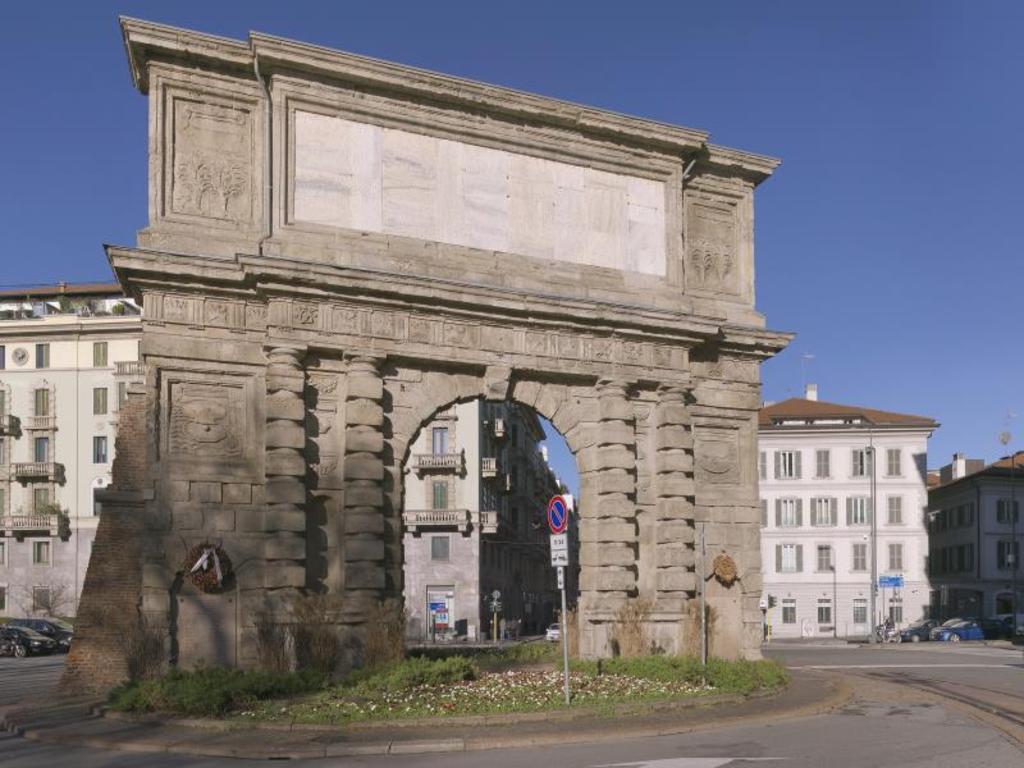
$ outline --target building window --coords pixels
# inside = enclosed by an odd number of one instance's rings
[[[837,499],[822,497],[812,499],[811,504],[811,525],[821,527],[831,527],[837,524],[836,516]]]
[[[7,609],[6,601],[6,597],[7,589],[6,585],[0,585],[0,613],[5,613]]]
[[[767,455],[765,451],[759,451],[759,477],[762,481],[767,479]]]
[[[795,599],[789,598],[784,598],[782,602],[782,622],[785,624],[796,624],[796,603]]]
[[[449,453],[448,444],[448,427],[435,427],[432,431],[432,452],[435,456]]]
[[[865,477],[869,475],[871,471],[871,452],[867,449],[854,449],[852,452],[852,475],[855,477]]]
[[[44,463],[49,461],[49,437],[36,437],[34,443],[34,462]]]
[[[776,570],[780,573],[794,573],[802,571],[802,545],[790,544],[781,544],[776,546]]]
[[[889,496],[887,499],[887,516],[888,524],[893,525],[900,525],[903,523],[902,512],[902,496]]]
[[[859,625],[867,624],[867,600],[863,598],[855,598],[853,602],[853,623]]]
[[[6,390],[0,388],[0,417],[7,413]],[[1,365],[0,369],[2,369]]]
[[[830,451],[827,449],[816,450],[816,478],[825,479],[830,477]]]
[[[32,593],[33,613],[49,613],[51,609],[51,593],[49,587],[33,586]]]
[[[448,509],[448,487],[446,482],[440,481],[433,482],[433,509],[438,510]]]
[[[450,540],[448,536],[431,536],[431,560],[438,562],[448,562],[450,558]]]
[[[1014,543],[1009,540],[999,540],[997,543],[997,568],[1001,570],[1019,570],[1019,542]],[[1015,544],[1013,547],[1011,553],[1011,544]]]
[[[830,599],[818,599],[817,614],[818,624],[822,626],[830,626],[832,623],[832,605]]]
[[[93,464],[106,464],[108,459],[107,452],[107,436],[93,436]]]
[[[768,504],[767,500],[760,500],[761,522],[762,528],[767,528]]]
[[[867,570],[867,544],[863,543],[854,543],[852,546],[852,570],[856,572],[862,572]]]
[[[108,413],[108,389],[104,387],[93,388],[93,415],[103,415]]]
[[[903,621],[903,611],[902,598],[898,597],[894,597],[890,603],[889,608],[889,616],[892,622],[897,625],[901,624]]]
[[[4,541],[0,541],[0,566],[6,565],[6,544]]]
[[[6,349],[5,345],[0,345],[0,370],[5,369],[6,365],[5,366],[6,360]]]
[[[870,523],[870,498],[861,496],[847,498],[847,525],[852,526],[866,525]]]
[[[38,417],[50,415],[50,393],[49,389],[43,388],[35,389],[34,396],[34,415]]]
[[[50,565],[50,542],[46,541],[34,541],[32,544],[32,561],[34,565]]]
[[[33,493],[32,497],[33,501],[33,509],[39,511],[50,505],[50,493],[48,488],[43,487],[33,489]]]
[[[889,563],[889,570],[898,572],[903,570],[903,545],[899,543],[891,543],[888,545]]]
[[[802,525],[802,500],[798,499],[787,498],[776,500],[776,526],[784,528],[794,527],[798,527]]]
[[[0,465],[6,464],[5,463],[6,444],[4,439],[0,437]]]
[[[817,571],[822,572],[832,572],[832,547],[829,545],[817,545]]]
[[[50,364],[50,345],[47,343],[35,344],[36,367],[37,369],[49,368]]]
[[[93,342],[93,367],[102,368],[108,366],[108,343],[104,341],[105,342]]]
[[[1011,516],[1010,511],[1011,507],[1011,503],[1009,499],[999,499],[997,502],[997,522],[1001,524],[1011,524]],[[1019,522],[1019,503],[1015,499],[1012,504],[1013,512],[1013,518],[1012,522],[1016,523]]]
[[[775,473],[776,479],[799,479],[801,475],[801,453],[798,451],[777,451],[775,454]]]
[[[901,450],[897,448],[895,449],[891,448],[886,451],[887,464],[886,462],[887,477],[898,477],[902,475],[901,466]]]

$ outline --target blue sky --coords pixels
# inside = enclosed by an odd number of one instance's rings
[[[4,233],[1,285],[109,278],[101,243],[130,244],[146,220],[146,100],[131,87],[116,17],[125,14],[238,38],[252,29],[711,131],[712,141],[782,158],[784,164],[757,193],[757,303],[771,327],[799,333],[791,348],[762,368],[767,400],[799,395],[804,354],[808,381],[819,383],[822,399],[928,415],[943,423],[930,443],[930,465],[945,463],[956,449],[989,459],[999,454],[998,433],[1010,427],[1023,449],[1022,354],[1015,340],[1023,272],[1019,250],[1024,154],[1021,150],[1024,4],[1012,2],[770,2],[660,3],[300,2],[45,2],[5,4],[0,25],[0,104],[0,225]]]

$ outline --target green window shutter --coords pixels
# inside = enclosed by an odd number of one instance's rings
[[[774,478],[777,480],[781,478],[781,451],[774,451]]]
[[[776,567],[775,569],[778,574],[782,572],[782,544],[777,544],[775,548],[775,559]]]
[[[852,524],[853,501],[852,497],[846,497],[846,525],[849,526]]]
[[[832,527],[837,525],[837,511],[838,501],[835,497],[829,498],[830,516],[829,523]]]
[[[796,572],[803,572],[803,545],[796,545]]]
[[[796,480],[802,478],[802,451],[794,451],[794,472]]]
[[[761,500],[760,505],[761,518],[761,522],[762,528],[767,527],[767,500]]]
[[[777,528],[781,527],[781,515],[782,499],[776,499],[775,504],[775,527]]]

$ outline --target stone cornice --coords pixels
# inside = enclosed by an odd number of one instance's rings
[[[121,25],[134,85],[144,93],[149,90],[148,63],[153,58],[197,63],[204,66],[231,70],[254,80],[256,62],[264,76],[276,70],[291,73],[301,73],[410,98],[521,121],[573,130],[588,136],[607,139],[687,157],[699,149],[709,139],[707,132],[617,113],[501,87],[254,32],[244,42],[122,16]],[[768,177],[779,162],[771,158],[722,147],[712,147],[710,164],[739,171],[755,185]]]
[[[113,246],[106,246],[111,265],[128,294],[137,299],[146,287],[185,292],[219,292],[237,297],[261,300],[274,297],[329,301],[343,299],[350,302],[415,309],[436,313],[441,310],[465,317],[498,320],[503,317],[522,323],[524,318],[540,326],[573,328],[584,332],[644,338],[687,348],[712,343],[734,356],[761,359],[772,356],[788,344],[793,335],[751,327],[729,325],[713,318],[644,307],[535,294],[441,279],[295,261],[286,259],[240,255],[230,259],[184,255]]]

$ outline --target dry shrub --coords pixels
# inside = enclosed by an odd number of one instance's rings
[[[645,597],[627,602],[617,611],[611,638],[613,654],[622,657],[635,657],[649,655],[654,652],[654,644],[648,633],[648,624],[653,607],[653,602]]]
[[[687,617],[683,625],[681,650],[686,655],[699,657],[701,648],[700,634],[701,630],[700,623],[700,600],[695,598],[688,601],[687,606]],[[709,657],[711,640],[714,636],[714,627],[718,612],[709,604],[705,604]]]
[[[284,627],[276,621],[274,616],[270,612],[262,611],[256,614],[255,620],[257,660],[260,668],[272,672],[287,672],[290,668],[290,656],[287,645],[288,637]]]
[[[382,601],[374,605],[367,614],[363,652],[363,663],[366,668],[372,668],[386,666],[403,660],[405,655],[405,636],[408,613],[399,603]]]
[[[105,620],[109,626],[116,627],[122,625],[117,637],[125,660],[127,672],[130,681],[138,681],[157,677],[163,670],[165,658],[165,633],[162,627],[147,618],[145,614],[139,612],[135,619],[125,622],[117,618],[116,612],[110,611]]]
[[[291,631],[297,666],[300,669],[310,669],[328,676],[333,673],[341,657],[341,646],[336,625],[331,619],[332,600],[327,596],[319,594],[299,595],[292,604],[293,621]]]

